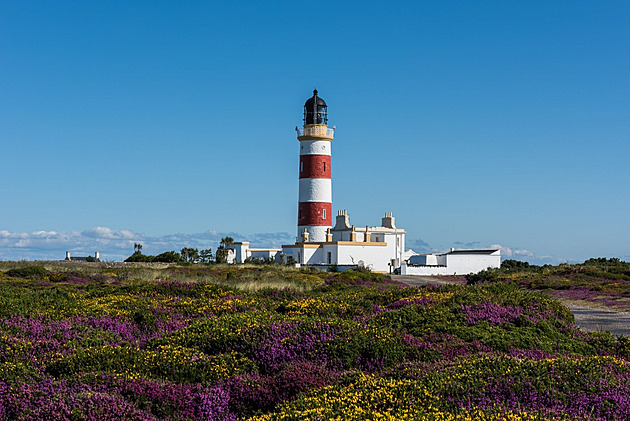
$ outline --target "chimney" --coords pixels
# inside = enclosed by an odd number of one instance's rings
[[[369,228],[366,224],[366,228],[364,238],[364,242],[370,242],[371,240],[371,235],[369,231]]]
[[[303,243],[309,242],[309,234],[306,227],[304,230],[302,236],[302,242],[305,242]]]
[[[392,215],[392,212],[386,212],[384,218],[382,218],[382,225],[383,227],[395,229],[395,219]]]
[[[334,228],[332,229],[337,230],[345,230],[350,228],[349,220],[349,216],[347,212],[347,210],[339,210],[336,219],[336,223]]]
[[[353,224],[351,228],[352,229],[351,234],[350,241],[355,242],[356,242],[356,234],[355,227]]]
[[[66,260],[70,261],[71,259],[70,251],[66,251],[66,256],[65,260]]]
[[[97,250],[95,253],[95,260],[96,262],[100,262],[100,254]]]
[[[326,237],[326,242],[332,242],[332,236],[333,238],[331,231],[331,227],[327,228]]]

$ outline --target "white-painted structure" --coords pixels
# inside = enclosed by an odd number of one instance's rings
[[[76,261],[89,262],[87,261],[101,262],[100,255],[100,254],[97,250],[94,254],[94,257],[88,256],[82,256],[78,257],[76,256],[72,257],[70,251],[66,251],[66,255],[65,260],[68,261]]]
[[[249,258],[257,260],[272,261],[277,261],[282,250],[280,249],[265,249],[259,248],[253,249],[249,247],[250,243],[248,242],[237,242],[230,245],[231,257],[232,262],[228,256],[228,263],[243,263]]]
[[[423,254],[411,256],[408,260],[401,265],[400,273],[404,275],[423,275],[427,276],[436,275],[463,275],[471,273],[476,273],[489,268],[496,268],[500,267],[501,261],[500,249],[458,250],[451,249],[449,252],[436,254]]]
[[[346,210],[340,210],[336,218],[336,225],[326,233],[326,242],[313,242],[305,238],[293,245],[282,245],[283,261],[293,260],[301,265],[318,266],[324,268],[335,266],[339,270],[345,270],[360,266],[367,267],[376,272],[383,272],[388,273],[399,267],[404,257],[405,237],[405,230],[395,227],[395,219],[391,213],[386,213],[380,226],[358,228],[350,224],[349,216]]]

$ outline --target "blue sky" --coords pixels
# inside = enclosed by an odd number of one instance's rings
[[[143,241],[146,251],[156,253],[189,245],[214,248],[224,233],[274,246],[292,239],[296,232],[298,143],[293,128],[302,122],[302,105],[316,87],[329,106],[329,123],[338,126],[333,144],[333,210],[347,209],[355,225],[377,225],[386,210],[395,213],[398,225],[408,230],[408,245],[419,251],[501,245],[508,256],[538,262],[580,261],[595,256],[630,258],[630,165],[630,4],[622,1],[354,2],[120,2],[2,2],[0,19],[0,259],[62,258],[66,249],[82,255],[99,249],[104,259],[119,259],[133,252],[133,241]]]

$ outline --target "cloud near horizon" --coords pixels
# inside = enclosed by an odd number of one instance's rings
[[[106,227],[96,227],[88,230],[64,232],[42,230],[31,232],[13,232],[6,230],[0,230],[0,260],[64,260],[66,250],[77,256],[93,255],[95,251],[99,251],[102,259],[108,261],[121,261],[133,253],[134,243],[143,243],[143,252],[147,254],[156,254],[172,250],[178,251],[185,247],[195,247],[201,249],[211,248],[214,252],[223,237],[229,236],[238,241],[249,241],[252,247],[263,248],[280,248],[281,244],[293,244],[296,238],[291,234],[285,232],[257,233],[249,235],[233,232],[222,232],[211,230],[199,233],[182,233],[157,236],[149,236],[126,229],[117,230]],[[526,249],[495,244],[484,246],[478,241],[467,242],[455,241],[452,246],[456,248],[497,248],[501,250],[502,258],[526,261],[533,264],[555,264],[568,261],[553,256],[539,255]],[[417,253],[444,252],[451,248],[433,247],[422,239],[414,239],[407,242],[407,248]]]
[[[252,247],[263,247],[278,248],[283,244],[290,244],[295,241],[295,237],[287,233],[259,233],[248,235],[231,232],[220,232],[213,230],[200,233],[184,234],[169,234],[161,236],[149,236],[129,230],[116,230],[106,227],[96,227],[90,230],[80,231],[60,232],[54,231],[14,232],[6,230],[0,230],[0,260],[64,260],[66,251],[70,251],[72,255],[81,256],[93,255],[95,251],[99,251],[102,259],[107,261],[114,260],[123,260],[133,253],[134,242],[143,244],[143,252],[147,254],[158,254],[165,251],[174,250],[178,251],[185,247],[194,247],[202,249],[210,248],[215,251],[222,237],[229,236],[238,241],[249,241]]]

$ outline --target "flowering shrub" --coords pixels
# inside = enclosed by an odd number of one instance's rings
[[[412,288],[370,272],[327,273],[290,271],[272,273],[277,285],[296,285],[296,289],[234,288],[270,276],[264,267],[243,269],[214,267],[210,268],[167,268],[165,280],[135,280],[132,272],[82,273],[50,271],[44,278],[25,279],[0,275],[0,419],[45,420],[89,419],[173,420],[378,419],[523,419],[630,419],[630,369],[627,359],[630,354],[630,341],[604,333],[584,333],[575,327],[571,313],[552,298],[520,289],[516,284]]]

